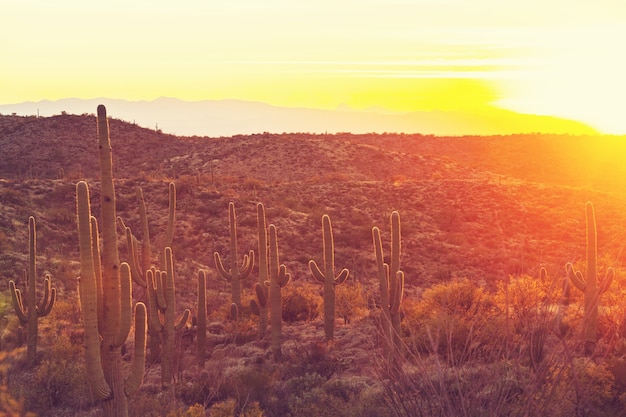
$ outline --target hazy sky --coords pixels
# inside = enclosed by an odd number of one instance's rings
[[[402,110],[461,109],[486,112],[491,104],[523,112],[558,116],[581,120],[605,132],[626,134],[626,45],[626,1],[622,0],[255,0],[192,0],[164,1],[112,0],[97,3],[89,0],[2,0],[0,10],[0,104],[70,97],[88,98],[101,97],[148,100],[164,96],[192,100],[231,98],[260,101],[283,106]]]

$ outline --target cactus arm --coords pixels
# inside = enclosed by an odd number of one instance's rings
[[[146,275],[147,279],[148,291],[148,303],[147,307],[148,313],[148,324],[150,333],[160,333],[162,329],[162,325],[158,314],[157,289],[156,291],[155,282],[154,271],[148,270]]]
[[[255,258],[253,250],[250,250],[248,255],[244,255],[242,265],[240,268],[240,279],[244,279],[248,277],[253,269],[254,263]]]
[[[135,325],[134,348],[132,367],[129,375],[125,382],[124,393],[125,391],[126,396],[131,396],[138,390],[142,383],[145,371],[146,353],[146,340],[147,314],[145,304],[140,302],[135,305]]]
[[[163,312],[167,309],[167,299],[165,293],[166,272],[161,271],[157,270],[155,273],[155,278],[156,286],[155,284],[156,299],[157,303],[156,304],[159,310]]]
[[[314,260],[310,260],[309,263],[309,268],[312,274],[319,282],[324,283],[325,281],[325,276],[317,264]]]
[[[185,309],[182,316],[180,317],[179,322],[175,324],[174,329],[176,330],[180,330],[186,326],[188,322],[191,315],[191,311],[189,309]]]
[[[404,283],[405,279],[403,271],[397,271],[396,287],[393,299],[391,300],[390,309],[391,314],[398,314],[399,310],[402,303],[403,295]]]
[[[344,268],[334,280],[334,285],[338,285],[343,283],[348,278],[349,274],[349,270],[346,268]]]
[[[51,279],[48,274],[44,279],[44,295],[40,303],[37,308],[38,314],[39,317],[43,317],[48,315],[53,307],[56,300],[56,294],[57,296],[56,288],[51,287]]]
[[[84,329],[85,363],[87,379],[93,393],[100,400],[108,400],[112,394],[111,389],[106,381],[100,359],[100,347],[101,343],[98,326],[98,301],[100,297],[96,279],[97,275],[95,272],[92,245],[92,225],[89,202],[89,191],[86,183],[82,181],[77,184],[77,203],[81,273],[79,280],[79,295]]]
[[[14,280],[9,281],[9,285],[11,296],[13,306],[17,316],[22,326],[26,325],[28,321],[28,318],[24,311],[22,296],[20,290],[16,288]]]
[[[291,276],[290,274],[286,272],[286,266],[283,264],[281,264],[279,270],[278,276],[277,279],[278,285],[282,288],[284,287],[290,282]]]
[[[136,284],[143,288],[146,288],[145,271],[139,264],[138,256],[137,241],[130,228],[125,226],[124,231],[126,238],[128,250],[129,260],[129,264],[131,269],[131,273],[132,279]]]
[[[229,282],[231,282],[232,276],[232,274],[224,268],[220,255],[218,252],[214,252],[214,259],[216,266],[216,268],[220,276],[227,280]]]
[[[118,329],[118,333],[113,343],[113,346],[120,347],[124,344],[130,331],[132,319],[132,313],[131,276],[130,266],[125,262],[120,265],[120,293],[121,297],[120,324]]]
[[[567,275],[571,281],[578,289],[584,293],[587,285],[580,271],[575,270],[572,264],[568,263],[566,266]]]
[[[384,263],[384,258],[382,250],[382,242],[380,234],[380,230],[378,227],[374,227],[372,231],[374,247],[380,288],[382,311],[389,320],[389,266]]]
[[[99,244],[99,229],[97,219],[93,216],[90,217],[91,234],[92,256],[95,279],[95,283],[99,296],[97,299],[97,313],[99,334],[103,334],[104,322],[103,315],[104,317],[104,303],[102,295],[102,283],[101,264]]]

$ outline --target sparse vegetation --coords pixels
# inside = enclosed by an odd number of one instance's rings
[[[42,153],[51,163],[43,166],[37,156],[25,151],[20,161],[7,155],[0,164],[0,390],[0,416],[96,416],[110,389],[134,398],[111,415],[174,417],[223,416],[421,416],[495,415],[616,416],[626,407],[626,319],[623,240],[626,235],[626,198],[581,186],[585,172],[572,173],[559,155],[543,146],[530,150],[518,147],[523,138],[437,138],[421,136],[269,134],[216,139],[172,137],[110,119],[118,214],[128,224],[141,225],[141,237],[153,235],[156,248],[169,247],[163,272],[138,258],[120,266],[117,290],[106,294],[107,303],[125,296],[118,321],[99,313],[100,294],[96,266],[96,224],[89,215],[116,229],[116,218],[102,201],[111,195],[113,179],[99,180],[96,144],[82,139],[92,136],[94,117],[63,115],[18,122],[41,126],[43,148],[59,147]],[[28,227],[23,213],[36,217],[43,250],[36,259],[54,279],[58,299],[49,315],[40,318],[38,361],[28,361],[26,349],[18,346],[18,322],[11,308],[10,279],[23,286],[22,270],[29,268]],[[150,313],[172,325],[166,347],[147,367],[142,362],[147,321],[146,296],[166,299],[166,281],[174,276],[173,255],[176,259],[176,303],[171,312],[155,309]],[[515,145],[515,159],[552,161],[543,175],[506,164],[507,151]],[[314,271],[324,281],[333,281],[333,313],[321,314],[330,302],[326,290],[310,278],[309,259],[323,261]],[[25,131],[17,126],[5,129],[0,115],[0,139],[10,154]],[[140,253],[142,241],[132,234],[113,233],[114,242],[130,244],[129,258]],[[73,188],[79,177],[91,184],[80,186],[81,233],[77,231]],[[595,294],[567,290],[567,273],[574,284],[593,285],[594,263],[597,273]],[[586,201],[595,202],[594,242],[585,242],[582,224],[593,224]],[[258,265],[237,257],[237,245],[258,249]],[[152,216],[149,226],[138,208],[137,187],[144,205],[169,215]],[[232,277],[237,267],[251,276],[234,290],[222,275]],[[615,191],[620,178],[594,178],[600,189]],[[131,274],[151,283],[130,293]],[[387,224],[391,217],[391,236],[375,227],[373,254],[371,226]],[[259,324],[254,308],[266,307],[267,324]],[[486,146],[497,159],[487,161],[476,152]],[[176,242],[168,231],[176,204]],[[595,336],[586,330],[596,305]],[[62,128],[71,132],[61,145],[55,138]],[[101,339],[113,354],[96,353]],[[198,298],[198,277],[203,276],[204,297]],[[351,269],[345,276],[334,271],[334,264]],[[194,323],[186,324],[186,309],[194,310]],[[38,286],[36,300],[45,298],[46,287]],[[537,137],[558,144],[565,138]],[[402,251],[400,247],[399,212],[402,216]],[[259,244],[261,231],[269,231],[267,240]],[[106,374],[113,369],[127,381]],[[216,251],[232,262],[222,264]],[[405,280],[391,283],[400,271]],[[170,188],[170,199],[163,194],[165,184]],[[265,225],[265,206],[272,225]],[[183,318],[174,333],[176,315]],[[230,312],[239,293],[235,316]],[[337,235],[332,239],[330,216]],[[172,202],[174,183],[179,196]],[[318,236],[322,215],[324,234]],[[132,322],[131,305],[138,306]],[[157,253],[144,252],[148,261]],[[598,252],[597,260],[584,254]],[[262,337],[269,326],[272,337]],[[137,336],[126,342],[126,332]]]

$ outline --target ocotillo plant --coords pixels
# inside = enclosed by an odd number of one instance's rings
[[[584,316],[583,321],[582,336],[585,346],[585,353],[591,354],[595,348],[597,340],[598,308],[600,295],[608,289],[614,277],[614,269],[608,268],[605,276],[598,284],[597,271],[597,233],[594,209],[591,202],[586,202],[586,244],[587,266],[586,275],[583,275],[581,271],[575,270],[574,266],[569,262],[566,266],[566,270],[567,274],[574,286],[584,293]]]
[[[266,284],[268,281],[268,257],[267,234],[265,211],[264,207],[262,203],[257,203],[257,210],[258,240],[258,252],[259,282],[255,285],[255,289],[257,300],[252,300],[250,305],[252,313],[259,316],[259,337],[263,338],[267,329],[268,315],[268,288]]]
[[[172,381],[176,359],[176,353],[174,348],[175,340],[175,331],[181,329],[187,324],[190,314],[190,310],[186,309],[176,324],[176,316],[175,278],[172,252],[171,248],[166,247],[164,253],[166,271],[155,271],[154,276],[152,270],[149,270],[147,274],[148,281],[149,313],[149,324],[150,331],[161,332],[162,347],[161,362],[162,367],[161,376],[163,388],[167,388]],[[162,323],[159,316],[159,311],[163,318]]]
[[[399,213],[395,211],[391,215],[391,253],[390,264],[384,263],[384,258],[380,231],[377,226],[372,229],[374,247],[376,258],[381,295],[382,318],[385,341],[385,349],[388,359],[400,350],[401,343],[400,336],[401,332],[400,325],[400,309],[402,300],[404,284],[404,275],[400,268],[401,238],[401,230]]]
[[[325,338],[328,343],[334,340],[335,308],[335,285],[341,284],[349,277],[349,270],[345,268],[335,277],[334,254],[334,245],[331,221],[329,216],[324,214],[322,219],[324,271],[322,272],[314,260],[309,260],[309,267],[312,274],[316,279],[324,284],[324,289],[323,293],[324,301],[324,306]]]
[[[269,249],[268,253],[269,263],[269,299],[270,315],[271,337],[271,344],[273,355],[276,360],[280,360],[282,356],[282,352],[281,348],[282,342],[282,288],[288,284],[290,280],[290,274],[286,272],[286,266],[280,263],[279,257],[277,233],[275,225],[271,224],[269,227]]]
[[[43,317],[49,314],[54,304],[56,297],[56,289],[51,287],[51,277],[46,273],[43,284],[44,292],[43,297],[37,302],[36,286],[35,281],[37,275],[36,266],[36,225],[35,218],[31,216],[29,219],[29,264],[28,271],[25,270],[26,292],[24,297],[12,279],[9,284],[13,307],[20,322],[21,326],[27,326],[27,361],[32,364],[36,357],[38,333],[38,318]],[[26,305],[24,305],[24,298],[26,299]]]
[[[123,379],[121,347],[126,340],[132,324],[132,304],[130,266],[125,263],[119,264],[115,231],[115,204],[113,184],[111,173],[110,145],[104,107],[98,106],[98,115],[101,156],[104,152],[109,153],[108,166],[103,169],[102,182],[103,246],[101,262],[97,221],[91,214],[88,185],[82,181],[77,184],[77,205],[81,274],[79,284],[79,294],[84,327],[85,361],[87,379],[95,398],[101,402],[104,417],[128,417],[127,398],[139,388],[143,379],[145,364],[145,341],[146,311],[144,303],[137,303],[135,310],[135,348],[131,373],[127,379]],[[102,135],[108,140],[103,142]]]
[[[198,362],[201,367],[204,366],[206,358],[206,341],[207,319],[206,290],[206,272],[201,269],[198,273],[198,282],[197,311],[196,325],[197,333],[196,337],[197,341],[197,352]]]
[[[238,260],[237,247],[237,239],[236,216],[234,203],[230,201],[229,206],[230,249],[230,267],[227,271],[224,267],[219,252],[214,252],[214,259],[218,273],[229,282],[231,283],[232,299],[232,303],[236,304],[237,308],[241,309],[241,281],[249,276],[254,265],[254,251],[250,250],[248,255],[244,255],[242,263],[240,267]]]

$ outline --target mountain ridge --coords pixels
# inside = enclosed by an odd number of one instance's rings
[[[282,107],[260,102],[234,99],[187,101],[169,97],[161,97],[154,100],[140,100],[134,101],[102,98],[80,99],[72,98],[0,105],[0,114],[32,115],[49,116],[65,112],[72,114],[91,114],[98,104],[105,104],[116,117],[149,128],[180,136],[209,136],[214,137],[267,132],[278,133],[288,132],[327,133],[349,132],[354,133],[381,133],[385,132],[448,135],[481,134],[479,135],[530,133],[538,132],[549,133],[596,134],[594,129],[580,122],[548,116],[522,114],[494,107],[470,111],[442,111],[384,112],[379,109],[361,110],[349,110],[343,107],[333,110],[298,107]]]

